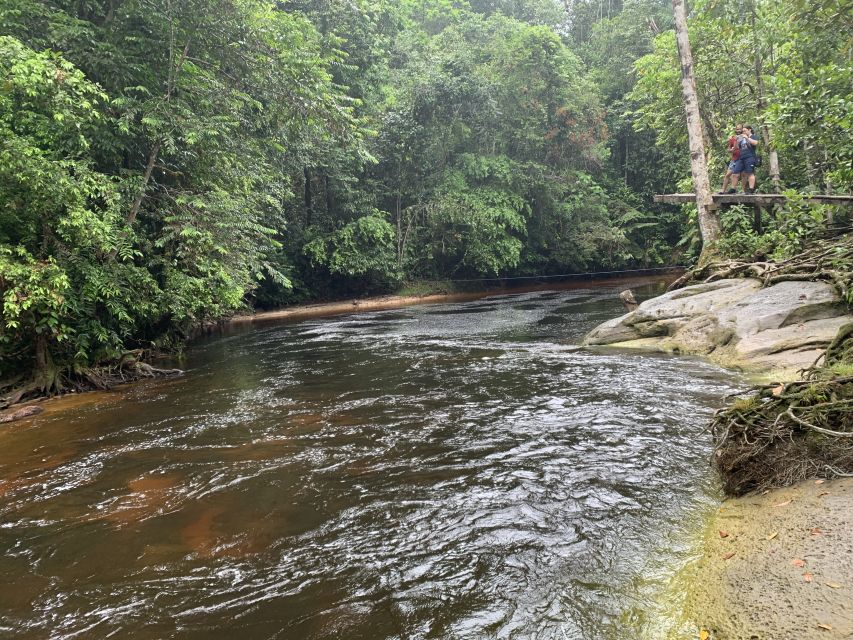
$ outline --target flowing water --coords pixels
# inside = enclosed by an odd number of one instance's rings
[[[425,306],[256,328],[196,345],[187,356],[188,375],[175,380],[133,385],[108,395],[78,397],[76,403],[0,429],[0,637],[6,638],[469,639],[626,639],[653,635],[665,582],[690,552],[689,527],[716,497],[704,423],[737,381],[732,375],[693,359],[576,346],[586,330],[622,311],[614,286],[496,296],[469,303]],[[647,297],[655,286],[634,290]]]

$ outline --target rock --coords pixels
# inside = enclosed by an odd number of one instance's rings
[[[627,310],[632,311],[634,310],[639,306],[633,293],[630,289],[626,289],[619,294],[620,299]]]
[[[821,282],[791,281],[764,288],[756,279],[731,279],[686,287],[646,301],[633,311],[596,327],[584,340],[587,345],[616,344],[707,356],[718,363],[747,370],[789,373],[810,366],[830,342],[842,325],[853,320],[831,285]]]
[[[5,423],[28,417],[42,413],[44,409],[41,407],[33,405],[28,405],[0,415],[0,423]]]

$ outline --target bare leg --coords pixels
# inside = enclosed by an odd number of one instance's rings
[[[732,189],[733,187],[736,191],[739,181],[740,177],[741,174],[732,174],[730,178],[730,182]]]

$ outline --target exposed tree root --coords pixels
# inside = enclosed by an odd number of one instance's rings
[[[709,262],[688,271],[670,285],[668,290],[674,290],[692,284],[706,283],[728,278],[751,277],[761,279],[766,287],[780,282],[794,280],[826,281],[833,285],[844,300],[851,301],[850,295],[853,290],[853,234],[848,233],[830,240],[817,241],[800,254],[779,262],[762,261],[754,262],[746,262],[735,260]]]
[[[805,379],[784,384],[769,384],[750,389],[729,405],[716,413],[711,425],[715,448],[713,462],[721,473],[725,491],[729,495],[741,495],[748,492],[789,485],[810,477],[836,477],[853,475],[853,323],[843,326],[823,356],[823,364],[804,371]]]
[[[143,379],[176,376],[184,373],[179,369],[162,369],[154,367],[142,361],[143,353],[142,349],[124,352],[119,359],[110,363],[67,371],[54,367],[34,374],[32,378],[25,380],[20,376],[6,381],[0,381],[0,409],[28,400],[40,397],[47,397],[69,392],[80,392],[94,390],[108,390],[122,384]]]

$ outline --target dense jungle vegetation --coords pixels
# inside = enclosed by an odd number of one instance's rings
[[[689,155],[669,0],[193,0],[4,0],[0,6],[0,365],[0,389],[36,374],[29,388],[49,394],[92,367],[116,360],[125,351],[179,345],[193,327],[245,307],[271,307],[312,299],[393,291],[408,281],[541,274],[684,263],[697,254],[698,236],[690,210],[651,204],[651,194],[690,190]],[[700,99],[715,186],[724,172],[725,140],[736,120],[761,125],[779,153],[783,189],[848,192],[853,182],[851,8],[845,0],[698,0],[691,5],[690,26]],[[797,204],[768,221],[761,235],[750,227],[751,215],[735,210],[724,222],[727,252],[792,252],[823,225],[823,212]],[[764,168],[758,188],[772,188]]]

